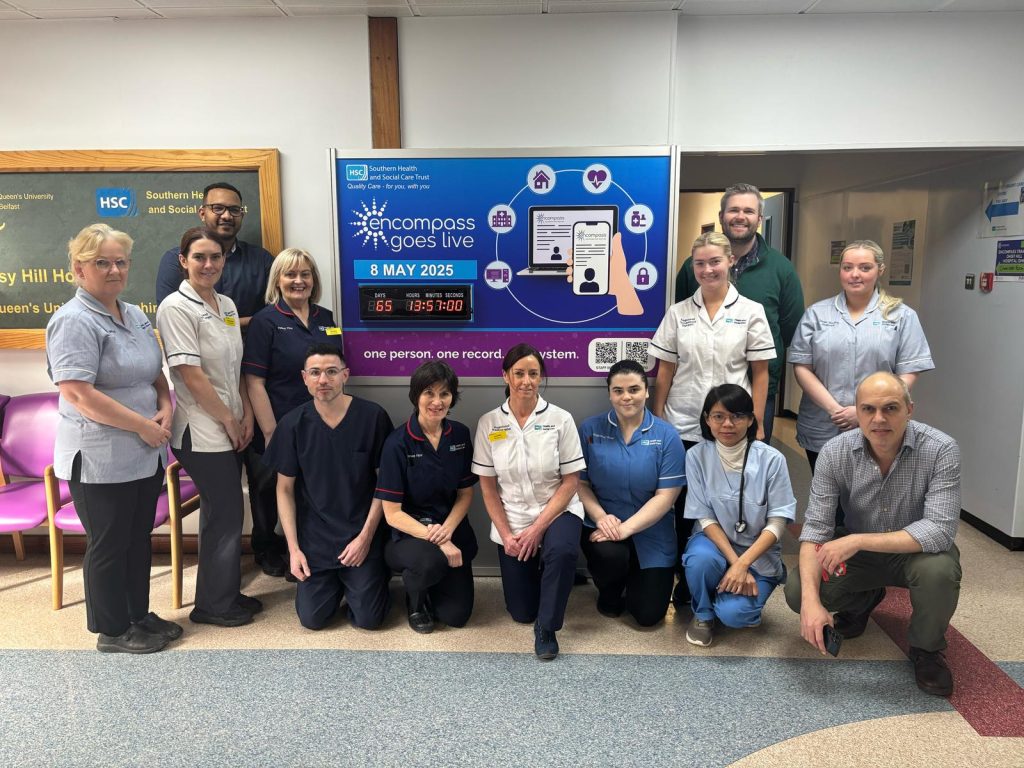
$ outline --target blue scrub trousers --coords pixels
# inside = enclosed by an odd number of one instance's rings
[[[506,608],[515,621],[523,623],[537,622],[542,629],[556,631],[561,629],[570,592],[574,583],[582,520],[568,511],[555,519],[545,533],[538,554],[523,562],[505,554],[503,546],[498,545],[498,557]]]
[[[297,584],[296,599],[296,609],[301,625],[307,629],[320,630],[327,626],[336,614],[342,598],[346,598],[351,621],[354,626],[365,629],[377,629],[382,625],[390,607],[389,581],[390,573],[379,550],[370,554],[361,566],[355,567],[340,566],[336,568],[317,569],[311,568],[311,576]]]
[[[785,580],[785,576],[778,578],[767,578],[751,569],[757,584],[759,594],[755,597],[716,591],[718,585],[728,569],[728,562],[715,544],[701,532],[690,539],[683,557],[685,573],[691,594],[691,605],[694,615],[701,620],[707,621],[717,618],[726,627],[739,628],[757,626],[761,621],[762,609],[776,586]]]

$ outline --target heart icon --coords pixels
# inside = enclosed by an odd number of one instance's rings
[[[587,178],[594,188],[598,189],[607,178],[607,172],[603,170],[595,170],[588,171]]]

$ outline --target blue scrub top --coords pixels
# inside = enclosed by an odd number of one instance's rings
[[[415,413],[407,421],[393,432],[384,443],[375,498],[401,504],[404,511],[416,519],[429,518],[436,523],[442,523],[448,516],[455,502],[459,489],[471,487],[479,481],[471,471],[473,445],[469,429],[459,422],[444,420],[441,437],[436,451],[424,434]],[[466,516],[453,533],[452,541],[463,553],[464,562],[471,560],[477,554],[477,541]],[[392,528],[392,538],[397,541],[409,535]]]
[[[743,533],[736,533],[735,526],[739,518],[739,496],[740,472],[725,471],[714,440],[699,443],[687,452],[686,463],[689,483],[684,515],[688,519],[712,518],[718,522],[737,554],[745,552],[763,532],[768,517],[782,517],[794,521],[796,505],[785,458],[779,451],[760,441],[754,441],[751,445],[744,471],[743,515],[747,526]],[[762,576],[778,578],[786,573],[781,558],[781,545],[777,542],[751,566]],[[701,531],[697,525],[694,535]]]
[[[680,487],[686,484],[684,465],[685,452],[675,428],[645,409],[643,421],[627,445],[623,440],[614,410],[588,418],[580,427],[580,436],[586,464],[580,478],[588,482],[605,512],[623,520],[630,518],[661,489]],[[675,566],[677,546],[672,513],[667,513],[653,525],[632,536],[641,569]],[[586,517],[585,526],[594,527],[593,521]]]
[[[363,528],[372,502],[383,445],[393,426],[384,408],[370,401],[354,397],[344,419],[333,429],[324,422],[311,400],[290,412],[278,423],[263,461],[276,472],[296,479],[296,497],[298,540],[311,568],[323,569],[341,567],[336,558]],[[387,527],[383,522],[379,527],[372,551],[379,553]]]
[[[267,305],[252,317],[247,331],[241,369],[243,374],[255,375],[265,379],[266,390],[277,422],[294,408],[312,399],[301,375],[305,363],[306,351],[313,344],[327,343],[337,347],[342,352],[341,331],[336,325],[331,311],[316,304],[310,305],[307,327],[296,317],[282,297],[275,305]]]

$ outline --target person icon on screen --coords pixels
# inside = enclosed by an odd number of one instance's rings
[[[596,273],[593,268],[587,268],[584,273],[585,282],[581,283],[579,289],[579,293],[598,293],[600,289],[599,283],[594,280]]]
[[[551,256],[551,260],[560,262],[563,261],[563,257],[558,246],[554,246]]]

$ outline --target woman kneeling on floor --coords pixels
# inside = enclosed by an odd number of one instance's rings
[[[692,599],[693,617],[685,635],[688,642],[705,647],[712,643],[716,617],[725,626],[736,628],[759,626],[764,605],[775,587],[785,581],[785,568],[781,559],[780,541],[787,522],[794,519],[796,505],[784,456],[756,438],[758,427],[752,398],[744,388],[733,384],[715,386],[705,398],[700,425],[703,441],[686,453],[686,473],[689,489],[685,509],[686,518],[698,520],[700,529],[688,542],[682,560]]]

